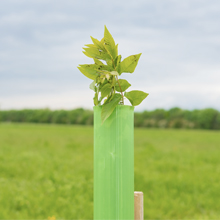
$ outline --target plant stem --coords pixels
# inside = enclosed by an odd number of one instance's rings
[[[116,79],[118,83],[121,93],[122,97],[122,102],[124,106],[124,96],[119,82],[118,77],[116,74]]]
[[[124,106],[124,96],[119,82],[118,77],[116,74],[116,79],[118,83],[121,93],[122,97],[122,102]],[[113,58],[112,61],[115,71],[116,71],[116,69],[115,64]]]

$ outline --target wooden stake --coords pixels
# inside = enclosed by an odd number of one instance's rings
[[[143,206],[143,192],[139,192],[135,191],[134,194],[134,220],[142,220],[144,219]]]

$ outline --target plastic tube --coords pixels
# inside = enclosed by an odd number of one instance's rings
[[[102,124],[101,119],[101,111],[102,107],[98,106],[94,106],[94,220],[134,220],[134,127],[133,123],[134,107],[130,106],[118,105],[109,118]]]

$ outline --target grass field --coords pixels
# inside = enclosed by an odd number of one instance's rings
[[[18,124],[0,124],[0,219],[46,219],[50,216],[54,216],[58,219],[92,219],[93,213],[93,195],[92,191],[93,185],[93,127],[46,125]],[[135,190],[144,191],[144,205],[145,219],[220,219],[220,132],[195,130],[167,130],[145,129],[135,129]]]

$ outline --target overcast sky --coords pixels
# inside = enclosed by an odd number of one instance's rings
[[[113,0],[109,1],[101,0],[11,0],[5,1],[1,0],[0,5],[0,109],[38,108],[67,109],[82,107],[93,109],[93,91],[89,89],[90,80],[80,73],[77,68],[78,64],[91,63],[93,62],[82,53],[82,47],[86,44],[91,43],[90,36],[102,39],[105,24],[119,45],[119,52],[124,58],[130,55],[143,52],[136,70],[133,74],[124,73],[121,77],[128,80],[132,85],[131,89],[139,89],[151,94],[135,109],[140,111],[147,109],[180,107],[186,109],[198,109],[211,107],[220,110],[220,0],[186,0],[182,1],[176,0]]]

